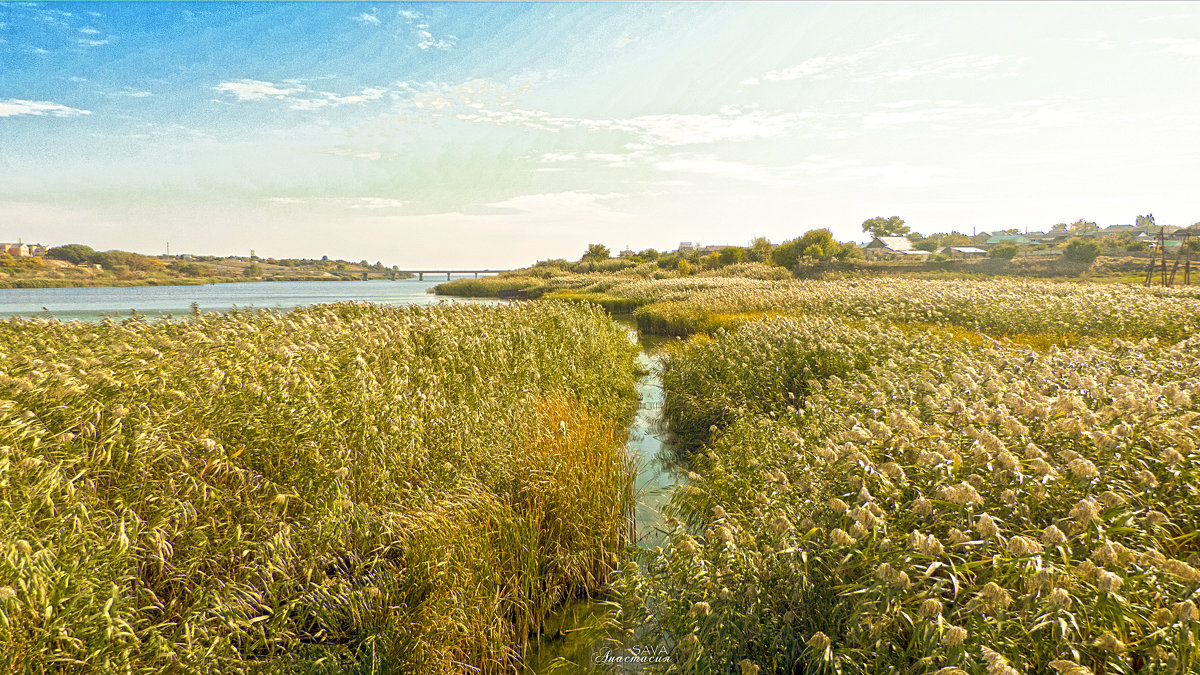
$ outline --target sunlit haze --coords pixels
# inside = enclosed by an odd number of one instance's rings
[[[412,3],[2,3],[0,15],[0,239],[162,253],[169,241],[172,253],[363,259],[401,266],[516,267],[547,258],[577,258],[592,241],[612,247],[674,249],[681,241],[743,245],[756,235],[780,242],[826,226],[840,239],[861,240],[864,219],[898,214],[918,232],[1043,228],[1085,217],[1102,225],[1127,223],[1151,211],[1160,225],[1200,222],[1200,87],[1200,5],[1189,3],[887,3],[499,4]]]

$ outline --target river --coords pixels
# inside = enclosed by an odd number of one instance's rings
[[[431,289],[445,280],[406,280],[279,282],[245,282],[182,286],[91,287],[20,289],[0,289],[0,318],[38,316],[66,321],[75,319],[94,321],[107,317],[129,316],[133,311],[151,318],[162,316],[183,316],[189,313],[194,302],[204,312],[244,308],[291,309],[299,306],[344,301],[365,301],[390,305],[435,304],[443,301],[485,303],[496,303],[494,299],[449,298],[432,294]]]

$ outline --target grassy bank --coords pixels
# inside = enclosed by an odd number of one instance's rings
[[[778,316],[746,322],[735,330],[694,336],[673,352],[665,368],[666,412],[674,431],[697,447],[689,485],[674,493],[668,519],[670,545],[644,554],[644,571],[626,573],[618,621],[629,627],[655,625],[671,648],[674,665],[685,672],[862,673],[1193,673],[1200,667],[1200,597],[1200,450],[1200,338],[1181,336],[1194,313],[1192,296],[1011,282],[930,286],[904,283],[892,294],[883,285],[837,289],[814,284],[780,290],[795,301],[768,300],[775,311],[820,316]],[[700,317],[709,307],[760,301],[761,292],[707,299],[691,307]],[[1064,347],[1056,338],[1065,324],[1084,345]],[[1000,337],[1021,329],[1022,344]]]
[[[634,347],[601,311],[559,303],[507,307],[389,308],[345,303],[280,313],[234,313],[173,323],[113,322],[90,324],[8,320],[0,323],[0,347],[5,363],[0,381],[0,528],[7,543],[0,559],[0,660],[19,671],[231,672],[272,671],[448,672],[510,668],[547,612],[565,597],[602,587],[626,542],[632,502],[632,468],[623,451],[624,426],[633,409]]]

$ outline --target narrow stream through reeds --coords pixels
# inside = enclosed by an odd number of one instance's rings
[[[628,430],[626,450],[637,462],[636,490],[638,494],[634,535],[639,546],[651,548],[664,541],[661,507],[669,501],[672,488],[685,479],[663,420],[664,394],[661,377],[661,348],[664,340],[660,338],[640,338],[632,323],[618,320],[630,330],[631,339],[638,341],[643,349],[637,360],[645,373],[637,380],[638,408]],[[597,628],[609,608],[599,599],[583,598],[566,604],[546,618],[541,639],[531,646],[526,658],[526,673],[561,672],[579,672],[564,663],[559,671],[553,666],[558,659],[585,668],[590,664],[593,650],[599,640]]]

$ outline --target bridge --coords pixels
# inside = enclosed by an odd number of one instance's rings
[[[505,272],[510,270],[473,269],[463,270],[396,270],[398,273],[415,275],[423,282],[425,274],[438,275],[445,274],[447,280],[451,280],[451,275],[455,274],[459,275],[472,274],[477,278],[482,274],[497,274],[501,272]]]

